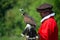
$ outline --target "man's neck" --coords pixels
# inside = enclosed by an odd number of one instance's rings
[[[50,18],[50,17],[55,15],[55,13],[52,13],[44,17],[41,21],[42,22],[47,19]]]

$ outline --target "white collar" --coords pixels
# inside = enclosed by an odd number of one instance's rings
[[[42,22],[47,19],[50,18],[50,17],[55,15],[55,13],[52,13],[44,17],[41,21]]]

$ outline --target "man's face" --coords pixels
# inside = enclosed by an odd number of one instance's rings
[[[39,12],[42,18],[44,18],[46,16],[50,14],[50,10],[43,10]]]

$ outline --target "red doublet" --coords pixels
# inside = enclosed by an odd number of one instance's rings
[[[57,24],[54,18],[55,17],[51,17],[43,21],[38,31],[38,33],[40,37],[40,39],[38,40],[58,40],[58,29]]]

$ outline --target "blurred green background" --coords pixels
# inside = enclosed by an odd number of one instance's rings
[[[57,22],[58,26],[59,33],[58,31],[59,35],[58,33],[59,39],[60,40],[60,26],[59,28],[60,24],[60,0],[0,0],[0,40],[25,40],[25,37],[21,37],[21,35],[20,35],[24,29],[26,25],[25,24],[23,18],[23,17],[20,12],[19,10],[20,8],[24,8],[27,13],[35,19],[37,25],[36,30],[37,31],[40,25],[40,22],[41,18],[39,14],[36,10],[36,8],[40,5],[44,3],[48,3],[53,5],[54,6],[53,11],[56,13],[55,18]]]

